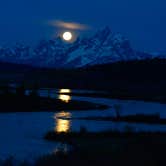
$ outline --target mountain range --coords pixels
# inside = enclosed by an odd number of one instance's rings
[[[60,68],[73,68],[89,66],[99,64],[105,64],[120,61],[140,60],[149,58],[152,59],[158,57],[165,58],[166,56],[157,54],[151,54],[138,51],[132,48],[129,40],[124,37],[120,34],[114,34],[108,26],[103,29],[98,31],[90,37],[78,38],[75,42],[71,43],[67,43],[63,41],[60,37],[50,40],[43,40],[38,43],[35,47],[31,47],[21,44],[17,44],[12,47],[0,47],[0,61],[21,64],[26,64],[39,67]]]

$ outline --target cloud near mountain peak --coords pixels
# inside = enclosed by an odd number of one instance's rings
[[[87,30],[91,28],[87,25],[83,24],[82,24],[75,22],[66,22],[62,20],[51,20],[47,23],[51,26],[53,26],[59,28],[64,28],[74,30]]]

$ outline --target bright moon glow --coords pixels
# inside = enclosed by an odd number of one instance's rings
[[[70,32],[64,32],[63,35],[63,39],[67,41],[70,41],[72,38],[72,33]]]

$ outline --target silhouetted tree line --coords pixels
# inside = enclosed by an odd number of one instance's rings
[[[9,96],[14,95],[18,97],[24,97],[28,94],[26,94],[27,86],[26,88],[25,83],[23,83],[21,84],[16,87],[11,87],[10,85],[6,85],[0,86],[0,92],[1,92],[0,94],[5,96]],[[40,96],[38,94],[39,87],[37,83],[34,83],[34,84],[31,89],[30,91],[29,89],[29,96],[34,97],[36,97]]]
[[[33,82],[38,82],[38,87],[49,87],[60,88],[83,89],[90,89],[105,90],[109,91],[112,97],[120,98],[122,97],[135,99],[140,98],[148,99],[153,97],[153,100],[166,101],[166,78],[165,74],[166,68],[166,59],[155,58],[155,59],[138,60],[117,62],[115,63],[106,64],[91,66],[87,66],[83,68],[73,69],[34,69],[28,70],[24,73],[24,77],[19,80],[18,82],[24,81],[33,88],[33,95],[36,95],[36,89]],[[24,93],[20,91],[23,91],[23,87],[20,87],[19,94]]]

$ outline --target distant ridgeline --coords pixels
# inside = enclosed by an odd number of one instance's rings
[[[59,37],[52,40],[43,40],[38,43],[35,47],[31,47],[21,44],[17,44],[12,47],[0,47],[0,60],[6,62],[21,64],[26,64],[39,67],[56,68],[71,68],[84,67],[88,65],[92,65],[91,66],[99,64],[112,63],[120,61],[142,60],[148,58],[152,59],[156,57],[166,58],[166,56],[158,54],[151,54],[138,51],[133,49],[128,39],[127,39],[120,34],[115,34],[111,31],[109,27],[107,27],[98,31],[93,35],[88,37],[78,38],[75,42],[71,43],[67,43]]]

